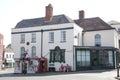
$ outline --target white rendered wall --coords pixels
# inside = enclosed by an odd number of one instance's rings
[[[83,29],[75,24],[74,25],[74,38],[73,36],[74,40],[74,45],[78,46],[82,46],[82,33]]]
[[[118,33],[113,29],[111,30],[105,30],[97,31],[93,31],[85,32],[84,35],[84,46],[95,46],[95,38],[94,38],[96,34],[100,34],[101,36],[101,46],[108,46],[118,48]]]
[[[54,63],[55,66],[57,71],[58,71],[60,66],[62,65],[60,64],[64,64],[64,65],[68,64],[73,67],[73,49],[74,39],[73,41],[74,30],[72,29],[67,29],[63,30],[47,31],[43,32],[43,57],[46,57],[48,60],[48,68],[49,66],[49,57],[50,49],[54,49],[57,45],[58,46],[62,49],[63,49],[67,50],[65,52],[65,63],[61,63],[57,62]],[[74,27],[74,23],[68,23],[64,24],[54,25],[44,26],[32,27],[26,28],[22,28],[12,29],[12,33],[17,32],[26,32],[27,30],[28,33],[25,33],[25,43],[21,44],[23,43],[20,43],[21,33],[16,34],[12,34],[12,47],[15,53],[15,58],[20,58],[20,49],[21,47],[25,47],[25,50],[28,50],[28,53],[31,58],[31,48],[32,46],[36,46],[36,50],[37,48],[36,52],[38,57],[42,57],[40,56],[41,54],[41,32],[36,32],[36,43],[31,43],[31,32],[30,34],[28,31],[34,31],[38,30],[38,31],[42,29],[45,30],[52,29],[56,29],[65,28]],[[62,43],[60,42],[61,38],[60,40],[61,36],[61,31],[66,31],[66,42]],[[54,32],[54,43],[49,43],[49,32]],[[26,45],[27,42],[30,42],[30,45]]]
[[[72,34],[73,36],[73,31],[71,28],[70,30],[66,30],[52,31],[45,32],[43,33],[44,37],[43,40],[44,38],[43,45],[44,43],[43,48],[43,56],[45,56],[48,60],[49,63],[49,57],[50,59],[49,55],[50,57],[49,53],[50,55],[50,50],[53,49],[55,49],[56,46],[58,46],[62,49],[63,49],[67,50],[65,52],[65,63],[63,63],[55,62],[54,65],[56,66],[56,70],[58,71],[60,66],[62,65],[60,64],[65,64],[63,65],[70,64],[68,65],[72,66],[73,60],[73,53],[72,55],[73,51],[73,39],[71,38],[73,38]],[[66,42],[62,42],[62,44],[60,40],[61,40],[61,31],[66,31]],[[54,32],[54,43],[49,43],[49,32]]]
[[[113,24],[115,25],[110,25],[117,30],[119,33],[120,31],[120,24]],[[120,33],[119,35],[119,41],[120,39]]]

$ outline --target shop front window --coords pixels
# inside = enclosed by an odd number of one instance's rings
[[[20,61],[16,61],[15,64],[15,70],[20,70]]]
[[[112,55],[113,57],[112,51],[100,51],[99,56],[99,65],[104,66],[113,66],[113,59]]]
[[[56,46],[54,50],[50,50],[50,62],[65,62],[65,49],[60,49],[57,45],[57,48]]]
[[[90,52],[88,51],[77,51],[77,67],[79,67],[90,66]]]

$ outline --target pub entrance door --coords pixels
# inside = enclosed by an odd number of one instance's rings
[[[45,58],[39,58],[38,62],[39,61],[38,73],[48,72],[47,71],[47,59]]]
[[[98,58],[99,54],[99,51],[97,50],[92,50],[92,55],[91,53],[92,57],[91,55],[92,68],[98,68],[99,62],[99,58],[98,60],[99,56]]]

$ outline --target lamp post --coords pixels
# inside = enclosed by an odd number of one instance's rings
[[[119,77],[119,70],[120,66],[119,61],[119,49],[116,53],[117,57],[117,77]]]

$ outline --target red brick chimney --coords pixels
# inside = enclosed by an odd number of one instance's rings
[[[45,19],[46,21],[50,21],[52,19],[53,13],[53,8],[51,4],[50,3],[47,7],[46,5],[46,14]]]
[[[82,11],[79,11],[79,19],[84,19],[84,10],[80,10]]]

